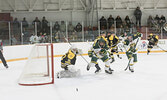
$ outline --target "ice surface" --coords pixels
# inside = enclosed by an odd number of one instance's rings
[[[167,60],[167,53],[150,53],[150,55],[142,54],[138,54],[138,61],[135,65],[135,72],[133,73],[123,70],[126,68],[128,61],[125,55],[121,55],[124,59],[120,59],[115,56],[116,61],[112,65],[111,63],[111,68],[114,69],[114,73],[111,75],[106,74],[104,71],[104,63],[100,61],[99,62],[100,67],[102,68],[102,72],[98,74],[94,74],[95,68],[91,68],[90,71],[86,71],[87,63],[78,55],[76,65],[81,71],[81,76],[74,78],[65,78],[59,79],[55,78],[55,84],[50,85],[36,86],[22,86],[17,83],[26,61],[8,62],[10,69],[5,69],[1,63],[0,66],[0,100],[167,100],[167,64],[166,66]],[[55,73],[61,70],[60,66],[60,62],[61,58],[55,58]],[[89,61],[91,59],[87,56],[83,56]]]

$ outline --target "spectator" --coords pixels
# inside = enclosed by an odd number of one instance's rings
[[[24,32],[28,27],[28,23],[25,17],[24,17],[22,21],[22,26]]]
[[[55,33],[54,34],[54,40],[56,43],[59,42],[60,38],[59,33],[57,32]]]
[[[29,41],[29,39],[30,33],[29,35],[30,31],[29,33],[28,28],[29,25],[25,17],[24,17],[22,21],[22,27],[23,37],[24,43]]]
[[[60,38],[60,33],[59,35],[60,27],[60,26],[58,22],[56,21],[53,28],[54,36],[54,40],[55,42],[59,42]]]
[[[41,27],[41,21],[37,18],[39,17],[36,17],[32,24],[34,25],[34,29],[37,30],[37,35],[40,35]]]
[[[117,36],[120,36],[123,32],[124,34],[124,28],[123,27],[125,26],[121,25],[120,24],[120,28],[117,28],[117,34],[116,32]]]
[[[8,22],[5,21],[4,17],[2,17],[2,19],[0,23],[0,33],[1,39],[6,39],[6,35],[8,34]],[[7,36],[7,38],[8,38],[8,37]]]
[[[100,30],[106,30],[107,28],[107,21],[104,17],[103,15],[100,20]]]
[[[75,29],[77,33],[77,37],[81,40],[82,34],[81,35],[82,29],[82,25],[79,23],[77,24]]]
[[[141,19],[142,13],[140,9],[140,6],[139,8],[138,6],[134,12],[134,16],[136,17],[136,27],[139,22],[139,27],[141,27]]]
[[[68,29],[69,36],[70,34],[71,36],[74,31],[74,25],[73,27],[72,22],[69,22]]]
[[[109,32],[114,32],[115,30],[114,24],[110,27]]]
[[[74,31],[74,25],[73,27],[72,22],[69,22],[68,27],[68,33],[70,36],[70,38],[71,40],[75,40],[77,37]]]
[[[122,35],[125,31],[127,33],[131,33],[129,27],[127,26],[125,26],[123,33],[121,33]]]
[[[129,17],[128,14],[125,18],[126,26],[127,24],[128,28],[131,28],[131,22]]]
[[[158,24],[160,20],[159,16],[157,14],[156,17],[155,16],[154,21]]]
[[[163,27],[166,22],[166,20],[164,16],[162,15],[161,14],[160,23],[159,21],[160,27]]]
[[[122,22],[122,20],[120,16],[117,16],[116,21],[116,28],[121,28]]]
[[[55,32],[61,31],[60,30],[60,26],[58,22],[56,21],[53,29],[54,31]]]
[[[17,19],[16,17],[13,22],[13,32],[15,36],[18,35],[19,35],[20,30],[19,27],[20,29],[20,24],[18,20]]]
[[[61,21],[60,30],[61,34],[60,35],[60,40],[62,43],[64,36],[65,38],[66,26],[66,25],[64,21]]]
[[[47,43],[48,41],[48,36],[47,35],[42,33],[43,32],[40,32],[40,36],[38,38],[39,42],[42,43]]]
[[[40,43],[40,38],[36,35],[32,34],[30,38],[30,42],[31,44]]]
[[[153,19],[151,15],[150,15],[148,19],[147,20],[147,26],[150,28],[154,27],[153,26]]]
[[[82,26],[79,22],[76,26],[76,30],[75,28],[76,32],[81,32],[82,30]]]
[[[13,34],[12,33],[11,40],[11,45],[17,45],[17,40]]]
[[[89,41],[93,41],[95,38],[93,33],[93,29],[89,24],[88,29],[88,37]]]
[[[158,29],[159,31],[160,23],[160,18],[157,14],[155,18],[154,17],[154,22],[156,29]]]
[[[48,35],[48,22],[45,17],[43,17],[42,22],[42,33],[47,33]]]
[[[114,24],[114,19],[111,14],[110,16],[107,21],[108,21],[108,29],[110,29]]]
[[[66,25],[64,21],[61,21],[60,30],[62,32],[66,32]]]

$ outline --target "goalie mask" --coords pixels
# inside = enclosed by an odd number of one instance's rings
[[[77,54],[78,52],[78,47],[77,49],[76,45],[72,45],[70,49],[74,54]]]

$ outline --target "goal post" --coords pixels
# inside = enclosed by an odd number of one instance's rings
[[[53,51],[53,44],[49,43],[50,44],[36,44],[33,46],[27,61],[25,65],[22,73],[19,79],[19,82],[17,82],[21,85],[32,86],[36,85],[40,85],[53,84],[54,82],[54,59],[53,54],[54,56]]]

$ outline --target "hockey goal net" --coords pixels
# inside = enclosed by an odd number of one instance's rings
[[[53,84],[54,82],[54,66],[53,49],[53,44],[37,44],[33,46],[29,56],[22,73],[19,79],[19,84],[22,85],[38,85]]]

